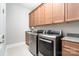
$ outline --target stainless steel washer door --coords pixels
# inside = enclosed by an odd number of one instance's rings
[[[54,46],[53,41],[48,40],[41,38],[39,38],[38,41],[38,55],[41,55],[39,54],[46,56],[53,56],[54,54]]]
[[[37,54],[37,36],[35,35],[30,35],[30,39],[29,44],[30,42],[29,46],[29,50],[35,57]]]

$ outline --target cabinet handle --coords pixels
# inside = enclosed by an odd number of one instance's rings
[[[49,43],[51,43],[53,42],[45,39],[39,38],[39,40]]]

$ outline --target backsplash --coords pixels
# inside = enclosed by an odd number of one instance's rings
[[[49,29],[54,30],[63,30],[63,31],[65,34],[70,33],[75,33],[79,34],[79,21],[74,21],[76,22],[71,22],[63,23],[55,24],[42,26],[36,27],[34,28],[38,30],[38,29],[42,29],[49,30]]]

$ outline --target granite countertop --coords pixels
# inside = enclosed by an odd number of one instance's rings
[[[62,40],[70,41],[79,43],[79,38],[77,37],[64,37]]]

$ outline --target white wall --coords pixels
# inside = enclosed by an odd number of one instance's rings
[[[24,42],[25,38],[25,30],[28,31],[29,29],[29,22],[28,17],[29,19],[28,14],[29,10],[26,8],[22,6],[17,3],[18,4],[14,3],[8,3],[6,4],[6,8],[7,12],[6,10],[7,14],[6,12],[7,16],[6,14],[7,24],[7,35],[6,44],[9,45],[7,44],[12,44],[22,42]]]

